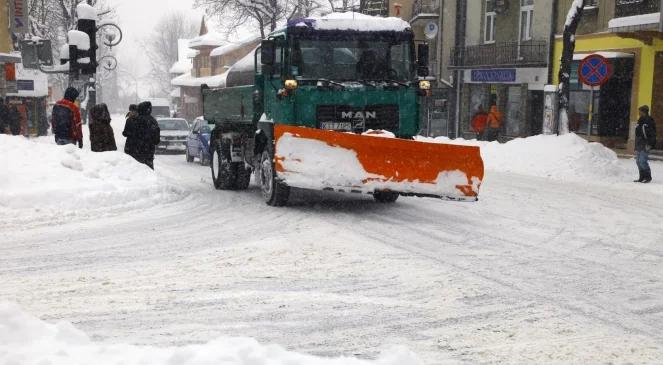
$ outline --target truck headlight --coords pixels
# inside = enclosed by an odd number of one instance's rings
[[[284,86],[286,90],[293,90],[297,88],[298,86],[298,84],[296,80],[292,79],[287,79],[289,80],[285,80]]]
[[[431,86],[430,81],[425,80],[421,80],[419,83],[419,88],[422,90],[430,90],[431,88]]]

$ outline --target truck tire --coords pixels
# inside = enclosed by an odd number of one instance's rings
[[[261,156],[259,174],[259,181],[263,198],[268,205],[278,207],[286,205],[289,197],[290,189],[289,187],[276,179],[276,173],[274,168],[273,155],[268,150],[264,150]]]
[[[385,191],[376,191],[372,194],[376,202],[381,203],[393,203],[398,199],[399,195],[399,194],[395,192]]]
[[[250,186],[251,173],[252,173],[251,169],[246,167],[245,163],[241,162],[242,163],[232,163],[238,166],[236,166],[237,175],[235,184],[234,188],[238,190],[245,190]]]
[[[212,158],[210,164],[214,186],[217,190],[229,190],[233,188],[237,178],[237,172],[236,165],[230,162],[229,146],[221,141],[218,141],[212,150]]]

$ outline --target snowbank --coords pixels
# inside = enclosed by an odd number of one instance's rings
[[[421,364],[414,354],[402,347],[392,349],[383,353],[377,361],[365,361],[352,358],[327,359],[290,352],[277,345],[262,345],[250,338],[221,338],[199,345],[159,348],[148,346],[120,345],[106,345],[92,342],[87,335],[65,322],[50,324],[22,311],[19,307],[13,304],[0,302],[0,364],[8,364],[35,365],[39,364],[62,365],[91,364],[101,365],[112,364],[189,365],[206,364],[241,365],[270,364],[275,365],[283,364],[294,365],[384,365]]]
[[[562,180],[589,180],[597,182],[604,181],[621,181],[628,180],[633,173],[621,166],[615,152],[598,143],[590,143],[573,133],[559,136],[553,135],[541,135],[525,138],[520,138],[501,144],[497,142],[485,142],[459,139],[451,140],[445,137],[432,138],[418,137],[420,141],[480,146],[485,168],[489,170],[552,178]]]
[[[0,218],[6,223],[10,217],[28,217],[36,215],[60,216],[92,210],[114,208],[133,208],[151,206],[158,202],[172,201],[180,197],[182,192],[167,183],[150,169],[121,152],[95,153],[86,148],[82,150],[73,145],[59,146],[54,144],[51,137],[47,137],[30,140],[20,137],[0,135],[0,153],[3,157],[0,172]]]

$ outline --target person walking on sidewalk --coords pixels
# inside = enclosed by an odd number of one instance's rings
[[[144,164],[154,170],[153,160],[154,162],[155,147],[160,143],[160,129],[158,123],[151,115],[152,107],[150,101],[140,103],[137,107],[137,111],[138,115],[127,120],[123,134],[126,138],[125,149],[125,153],[133,157],[139,162]]]
[[[493,104],[490,109],[487,120],[487,127],[485,133],[485,141],[495,141],[498,139],[500,130],[503,120],[503,114],[498,109],[497,105]]]
[[[83,148],[83,137],[80,111],[78,107],[75,103],[76,98],[78,97],[79,93],[74,87],[67,88],[63,99],[59,100],[53,108],[52,115],[52,130],[54,134],[56,143],[59,145],[74,144],[78,143],[79,148]]]
[[[646,104],[639,108],[639,119],[636,127],[635,152],[636,162],[639,172],[639,178],[633,182],[648,183],[652,181],[651,170],[648,162],[649,152],[656,147],[656,125],[654,120],[649,114],[649,108]]]
[[[472,131],[476,134],[476,139],[479,141],[483,141],[485,138],[484,134],[486,129],[488,118],[488,114],[484,111],[483,106],[479,105],[476,112],[473,117],[471,121],[471,127]]]
[[[103,104],[98,104],[92,107],[90,111],[90,121],[89,126],[91,151],[98,152],[113,151],[117,150],[113,129],[111,125],[111,118],[106,104],[102,103]]]

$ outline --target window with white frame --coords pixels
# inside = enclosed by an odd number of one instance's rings
[[[495,28],[496,30],[495,23],[496,14],[495,7],[495,0],[486,0],[485,3],[484,36],[484,43],[495,43]]]
[[[532,27],[534,11],[534,0],[520,0],[521,5],[520,14],[520,37],[521,41],[527,41],[532,39]]]

